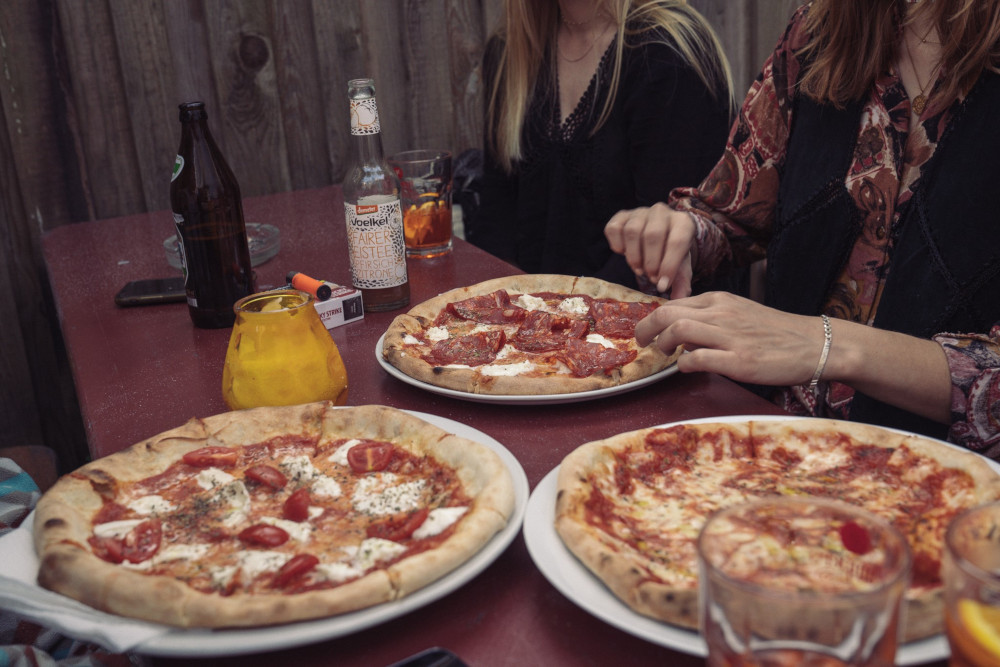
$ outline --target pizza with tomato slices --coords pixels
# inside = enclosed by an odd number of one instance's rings
[[[449,291],[426,301],[394,319],[383,338],[382,358],[410,377],[437,386],[473,394],[526,395],[564,394],[613,387],[645,378],[674,364],[681,348],[668,356],[655,346],[639,347],[635,339],[635,325],[666,300],[594,278],[538,274],[504,277]]]
[[[777,421],[740,420],[715,423],[692,423],[638,430],[583,445],[563,459],[558,473],[555,527],[563,542],[617,597],[639,613],[684,627],[698,628],[697,538],[706,518],[716,510],[738,503],[770,496],[812,496],[839,500],[861,507],[888,520],[908,539],[913,555],[912,579],[906,597],[906,641],[941,633],[943,620],[941,562],[944,533],[951,519],[965,509],[1000,497],[1000,476],[983,457],[937,441],[862,424],[822,419],[792,419]],[[844,529],[829,549],[856,550],[864,538]]]
[[[190,422],[87,465],[61,479],[38,503],[34,527],[40,585],[110,613],[176,626],[208,628],[269,625],[336,615],[400,598],[440,578],[469,559],[505,526],[515,507],[512,476],[497,454],[487,447],[452,434],[407,413],[381,406],[338,408],[327,402],[306,405],[232,412]]]

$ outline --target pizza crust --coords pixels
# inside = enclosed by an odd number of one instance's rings
[[[685,581],[667,583],[662,566],[593,524],[585,507],[594,487],[590,480],[596,478],[613,479],[618,454],[642,446],[648,433],[659,429],[643,429],[584,444],[565,457],[558,472],[555,529],[569,550],[590,570],[603,581],[614,594],[638,613],[682,627],[697,629],[699,624],[697,581],[693,548],[685,557],[692,576]],[[688,424],[672,447],[687,447],[693,440],[724,433],[714,448],[697,449],[702,456],[697,465],[716,466],[724,458],[746,459],[754,451],[765,456],[777,447],[817,459],[830,457],[845,436],[864,443],[895,450],[894,455],[924,457],[945,468],[967,472],[973,483],[973,489],[955,488],[945,494],[951,506],[940,510],[941,521],[949,521],[954,511],[1000,498],[1000,478],[981,456],[914,435],[896,433],[875,426],[825,419],[799,419],[791,420]],[[904,641],[920,639],[942,632],[943,604],[941,585],[930,588],[910,587],[906,593]],[[691,528],[697,533],[708,514],[734,499],[716,494],[693,499],[702,509]],[[929,547],[921,546],[921,534],[907,536],[914,553]],[[914,478],[900,483],[919,484],[920,470],[911,470]],[[924,515],[923,528],[934,524],[936,516]],[[932,557],[940,558],[940,544]]]
[[[551,274],[525,274],[492,279],[475,285],[453,289],[414,306],[408,313],[397,316],[389,326],[383,339],[382,354],[384,359],[409,377],[432,385],[466,393],[492,395],[544,395],[581,392],[613,387],[647,377],[670,366],[682,352],[680,348],[668,356],[653,344],[639,349],[633,361],[608,374],[598,373],[582,378],[563,373],[553,373],[544,377],[522,376],[485,376],[474,368],[457,368],[433,365],[409,352],[404,340],[429,328],[448,304],[506,289],[509,294],[526,294],[548,292],[567,294],[584,294],[596,299],[611,299],[628,302],[640,301],[666,303],[666,299],[644,294],[617,284],[594,278]]]
[[[40,556],[39,584],[103,611],[181,627],[227,627],[268,625],[341,614],[402,597],[436,580],[468,560],[505,526],[514,511],[513,483],[509,472],[498,455],[484,445],[456,436],[402,411],[380,406],[338,408],[330,402],[287,407],[253,409],[194,420],[94,462],[62,478],[38,503],[34,528],[35,547]],[[389,441],[418,455],[429,455],[455,469],[472,504],[451,535],[438,546],[338,587],[295,594],[235,594],[228,596],[200,592],[171,577],[145,574],[105,561],[93,554],[88,544],[92,519],[119,481],[137,481],[163,472],[185,453],[208,445],[237,446],[252,444],[285,434],[319,435],[321,443],[342,438],[365,438]]]

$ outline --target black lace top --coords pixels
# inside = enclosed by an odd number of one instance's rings
[[[622,257],[611,252],[602,229],[615,212],[664,200],[674,186],[699,184],[722,153],[729,125],[725,98],[715,99],[699,79],[668,44],[662,41],[625,48],[620,88],[611,115],[599,131],[590,136],[608,93],[614,45],[610,45],[584,96],[563,124],[561,114],[554,84],[549,63],[543,63],[524,131],[525,156],[512,175],[505,174],[487,150],[480,209],[475,219],[467,221],[466,235],[471,242],[531,273],[557,273],[594,276],[635,287],[635,278]],[[488,44],[483,66],[489,91],[502,45],[495,36]]]

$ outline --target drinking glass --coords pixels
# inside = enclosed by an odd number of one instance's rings
[[[851,665],[892,666],[901,632],[901,600],[909,581],[912,557],[907,542],[893,526],[866,511],[837,501],[804,497],[777,497],[730,506],[711,516],[698,535],[700,626],[708,647],[708,665],[755,666],[802,665],[829,667]]]
[[[947,530],[942,565],[942,575],[945,587],[945,629],[951,651],[950,666],[955,667],[983,667],[1000,665],[1000,501],[970,509],[956,518]]]
[[[450,152],[435,150],[411,150],[392,155],[388,161],[401,182],[401,203],[403,211],[406,252],[408,257],[427,258],[437,257],[449,253],[452,248],[452,157]]]
[[[287,289],[254,294],[237,301],[234,307],[236,318],[229,343],[223,371],[222,391],[225,402],[233,410],[264,406],[292,405],[328,399],[341,406],[346,403],[348,391],[346,370],[338,349],[315,309],[312,295],[299,290]]]

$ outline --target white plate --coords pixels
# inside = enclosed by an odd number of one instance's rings
[[[649,385],[677,372],[677,367],[675,363],[660,371],[644,378],[626,384],[594,390],[559,394],[533,395],[497,395],[477,394],[440,387],[416,379],[404,373],[383,358],[382,351],[384,338],[384,334],[379,338],[375,351],[376,358],[381,367],[392,376],[406,383],[424,390],[441,395],[473,402],[518,405],[549,405],[581,402],[603,398],[633,391]]]
[[[523,469],[513,454],[494,439],[467,425],[439,416],[413,411],[405,411],[454,434],[485,445],[498,454],[511,473],[515,495],[515,508],[507,526],[469,560],[441,579],[400,600],[333,617],[278,626],[217,630],[175,630],[137,646],[135,652],[146,655],[178,657],[209,657],[238,655],[271,651],[323,641],[366,629],[400,616],[437,600],[454,591],[475,577],[500,556],[519,532],[527,504],[529,485]]]
[[[548,581],[567,598],[596,617],[623,631],[656,644],[696,656],[707,656],[707,648],[699,633],[663,623],[637,613],[619,599],[566,548],[554,527],[554,519],[558,472],[558,466],[545,476],[531,494],[524,522],[523,534],[530,556]],[[912,665],[947,659],[951,655],[944,635],[937,635],[929,638],[904,644],[897,650],[896,665]],[[763,416],[728,416],[698,419],[666,424],[660,427],[698,423],[791,420],[799,417]],[[1000,475],[1000,464],[985,458],[990,466]],[[947,446],[962,449],[950,443],[938,441]]]

